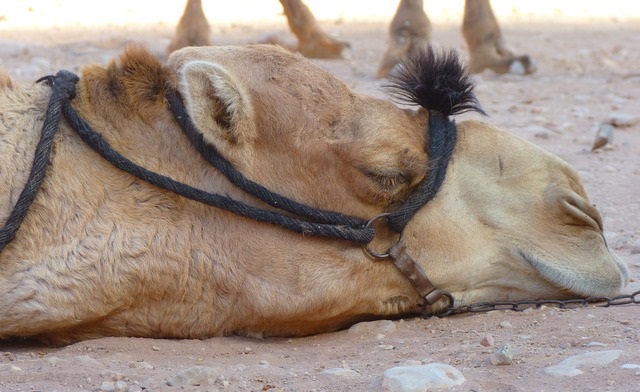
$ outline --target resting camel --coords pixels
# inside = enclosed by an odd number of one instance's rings
[[[588,199],[576,171],[559,158],[514,135],[477,119],[455,123],[450,117],[465,110],[480,110],[469,79],[454,52],[416,51],[389,82],[395,98],[415,108],[400,107],[388,101],[361,95],[304,57],[271,44],[242,47],[192,47],[173,52],[165,66],[142,47],[131,47],[107,66],[85,65],[76,86],[66,72],[30,86],[18,86],[3,75],[0,96],[0,228],[8,221],[28,181],[45,116],[55,134],[41,185],[14,237],[0,253],[0,338],[34,337],[56,345],[109,335],[166,338],[203,338],[233,334],[256,336],[299,336],[337,330],[363,320],[436,313],[448,307],[483,301],[618,295],[628,280],[628,270],[604,241],[601,216]],[[72,100],[63,107],[64,121],[50,123],[59,111],[54,104],[47,115],[48,101],[61,99],[63,87]],[[115,160],[89,146],[106,142],[121,156]],[[196,201],[213,193],[232,207],[216,207]],[[183,196],[182,186],[199,196]],[[169,179],[183,185],[159,186]],[[126,164],[144,168],[140,175]],[[271,214],[286,223],[270,222]],[[99,134],[86,137],[87,128]]]
[[[490,69],[500,74],[508,73],[527,74],[535,72],[537,65],[528,55],[516,55],[506,46],[500,29],[489,0],[466,0],[462,30],[469,52],[468,72],[479,73],[486,69]],[[428,46],[431,38],[431,23],[424,10],[423,0],[401,0],[389,28],[389,44],[377,72],[377,78],[386,77],[394,66],[404,61],[407,55],[417,49]],[[297,47],[289,49],[298,51],[307,57],[318,58],[340,58],[349,56],[350,44],[333,38],[323,31],[310,10],[301,0],[280,0],[290,28],[299,41]],[[176,29],[176,34],[167,49],[168,53],[187,46],[210,46],[210,29],[200,0],[188,0],[183,14]]]

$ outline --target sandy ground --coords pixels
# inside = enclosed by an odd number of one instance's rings
[[[0,343],[0,391],[164,390],[209,391],[316,391],[377,390],[384,370],[404,364],[446,363],[459,369],[467,380],[453,391],[640,391],[640,305],[570,310],[548,308],[520,313],[502,311],[437,319],[411,319],[395,321],[390,325],[369,325],[364,332],[346,331],[298,339],[216,338],[204,341],[109,338],[83,342],[59,349],[31,343]],[[601,14],[599,9],[576,18],[553,17],[554,11],[539,11],[540,17],[514,9],[515,19],[506,17],[502,27],[509,44],[518,51],[530,54],[539,64],[539,72],[531,76],[498,76],[488,72],[477,76],[477,93],[490,121],[521,136],[564,158],[580,171],[588,193],[603,215],[609,245],[628,263],[633,278],[625,293],[640,289],[640,122],[616,129],[613,143],[596,152],[590,151],[599,124],[618,112],[640,117],[640,20],[635,13]],[[0,67],[9,71],[15,80],[26,83],[63,68],[78,72],[82,64],[91,62],[106,63],[131,42],[140,42],[162,57],[173,32],[172,22],[160,18],[140,24],[51,24],[57,16],[44,5],[60,10],[65,2],[12,1],[8,9],[0,11]],[[358,91],[385,97],[374,75],[385,46],[387,23],[382,21],[350,21],[338,18],[322,21],[325,29],[352,43],[355,52],[352,60],[316,61]],[[276,16],[272,20],[213,25],[213,42],[223,45],[252,43],[266,32],[275,32],[290,40],[283,18]],[[620,357],[607,365],[585,365],[576,377],[553,377],[543,370],[577,354],[621,349]],[[192,366],[216,367],[219,376],[213,385],[169,387],[165,380]],[[465,46],[456,23],[448,23],[445,16],[434,25],[434,41],[440,45],[457,47],[465,54]],[[508,343],[515,357],[511,365],[495,366],[490,363],[491,354]],[[479,343],[489,334],[494,342],[487,347]],[[135,2],[122,13],[128,16]],[[338,368],[354,372],[325,371]]]

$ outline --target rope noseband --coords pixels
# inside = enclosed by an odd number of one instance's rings
[[[204,203],[257,221],[269,223],[303,234],[335,238],[368,245],[375,238],[375,229],[371,223],[379,217],[369,221],[335,212],[313,208],[275,193],[248,179],[219,154],[213,146],[206,143],[202,134],[192,122],[177,91],[171,89],[166,98],[177,122],[201,156],[219,170],[236,186],[271,206],[283,211],[287,214],[252,206],[218,194],[206,192],[145,169],[115,151],[103,137],[89,126],[72,107],[71,101],[75,96],[75,86],[80,79],[74,74],[63,70],[52,76],[41,78],[38,82],[47,82],[53,90],[48,106],[40,140],[37,146],[32,170],[14,209],[0,232],[0,252],[13,240],[43,180],[50,155],[53,140],[63,113],[71,127],[79,134],[80,138],[113,165],[149,183],[189,199]],[[384,213],[390,228],[398,233],[402,233],[407,224],[417,211],[434,198],[445,178],[447,168],[456,143],[456,126],[448,117],[435,112],[430,112],[427,147],[430,169],[425,177],[415,188],[404,203],[396,210]],[[450,295],[435,288],[422,269],[407,253],[401,238],[384,256],[390,256],[398,268],[408,279],[424,299],[425,305],[432,305],[444,296],[449,300],[449,306],[453,306],[453,299]]]

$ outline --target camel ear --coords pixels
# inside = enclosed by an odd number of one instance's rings
[[[194,123],[203,134],[206,141],[220,147],[220,143],[231,145],[235,145],[248,142],[255,137],[255,129],[253,125],[253,112],[249,95],[238,80],[222,66],[218,64],[204,61],[192,61],[184,65],[179,73],[180,91],[184,99],[186,108]]]

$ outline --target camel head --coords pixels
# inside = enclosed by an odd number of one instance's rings
[[[509,299],[561,298],[616,295],[628,282],[628,272],[625,265],[608,247],[604,237],[602,220],[598,211],[589,201],[577,172],[561,159],[511,134],[479,121],[467,121],[458,125],[459,134],[458,145],[445,182],[438,197],[421,209],[408,226],[404,236],[408,247],[415,249],[413,257],[422,261],[434,283],[451,291],[459,305],[488,300]]]
[[[365,218],[397,208],[424,177],[431,165],[425,149],[426,129],[429,123],[430,97],[420,102],[417,110],[400,108],[388,102],[356,94],[334,77],[300,56],[287,53],[274,47],[256,46],[241,48],[187,48],[172,54],[168,66],[176,71],[178,88],[183,96],[189,113],[207,140],[248,177],[272,190],[312,206]],[[453,295],[457,306],[480,301],[605,296],[618,294],[629,278],[624,264],[608,247],[604,237],[601,217],[586,195],[577,172],[559,158],[518,137],[480,121],[471,120],[458,123],[458,140],[443,185],[434,199],[420,209],[407,224],[402,237],[412,258],[418,262],[435,285]],[[419,80],[434,69],[428,59],[419,56],[404,69]],[[411,94],[415,86],[399,84]]]

